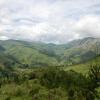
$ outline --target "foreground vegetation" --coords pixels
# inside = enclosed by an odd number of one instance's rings
[[[19,68],[15,69],[11,68],[6,69],[2,68],[0,70],[0,100],[96,100],[94,99],[98,100],[100,99],[98,93],[99,95],[98,91],[100,86],[100,66],[98,65],[93,65],[95,66],[91,66],[87,74],[87,76],[76,72],[71,70],[67,71],[64,71],[63,68],[55,67],[45,67],[30,69],[23,69]]]

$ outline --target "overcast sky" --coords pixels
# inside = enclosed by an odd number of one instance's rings
[[[0,38],[1,40],[10,39],[14,39],[32,41],[38,41],[56,43],[65,43],[71,40],[86,37],[100,37],[100,0],[0,0]]]

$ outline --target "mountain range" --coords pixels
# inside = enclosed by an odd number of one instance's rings
[[[12,40],[0,41],[0,66],[13,66],[28,67],[32,67],[49,66],[53,66],[70,65],[77,64],[86,62],[94,58],[98,55],[100,54],[100,39],[98,38],[87,37],[82,39],[74,40],[65,44],[58,44],[60,45],[50,43],[46,44],[47,43],[37,42],[31,42],[16,40]]]

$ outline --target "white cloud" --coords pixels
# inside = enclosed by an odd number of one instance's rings
[[[9,38],[5,36],[0,36],[0,40],[8,40]]]
[[[69,41],[73,39],[76,39],[82,37],[91,36],[96,37],[100,37],[100,12],[99,14],[100,8],[97,7],[100,5],[100,1],[98,0],[88,0],[0,0],[0,36],[4,36],[9,38],[25,40],[51,42],[60,43],[64,43]]]
[[[76,22],[75,28],[77,33],[81,36],[85,36],[86,38],[86,36],[90,37],[88,36],[95,37],[100,37],[100,17],[98,16],[91,16],[87,15],[89,16],[85,16],[81,18],[80,19],[78,22]]]

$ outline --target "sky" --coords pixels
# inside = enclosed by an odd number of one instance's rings
[[[87,37],[96,37],[100,38],[100,0],[0,0],[0,40],[14,39],[17,40],[36,41],[40,41],[48,43],[58,43],[56,44],[66,43],[72,40]]]

